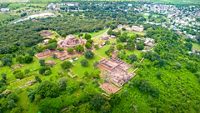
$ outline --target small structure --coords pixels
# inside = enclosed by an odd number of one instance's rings
[[[109,40],[110,38],[110,36],[108,35],[103,35],[101,38],[101,40]]]
[[[72,7],[79,6],[79,3],[77,2],[65,2],[61,3],[61,6],[67,6]]]
[[[136,42],[143,42],[145,46],[145,50],[141,50],[144,52],[146,52],[150,50],[154,47],[155,43],[155,40],[151,38],[138,38],[137,37]]]
[[[11,65],[12,70],[16,70],[21,68],[22,67],[24,66],[21,64],[17,64],[12,66]]]
[[[49,57],[54,57],[54,56],[59,59],[62,60],[67,60],[65,59],[76,57],[80,55],[81,54],[69,54],[66,50],[62,51],[54,50],[46,50],[43,52],[38,53],[34,56],[37,57],[39,59],[43,59]],[[51,64],[49,65],[54,65],[54,63],[52,62],[48,62]]]
[[[124,29],[128,31],[130,31],[143,32],[144,31],[144,27],[142,26],[136,26],[134,25],[130,27],[129,25],[121,25],[121,24],[117,26],[118,31],[120,29]]]
[[[40,32],[40,34],[43,38],[44,37],[48,38],[53,35],[53,33],[47,30],[44,30]]]
[[[112,59],[104,59],[99,62],[98,66],[102,71],[106,71],[107,74],[106,75],[107,78],[106,79],[108,78],[110,82],[111,82],[120,87],[134,76],[134,74],[133,73],[129,73],[128,70],[130,67],[129,65],[124,62],[120,60],[115,58],[110,58]]]
[[[108,83],[104,83],[99,86],[108,94],[112,94],[117,92],[121,89],[120,88],[112,84]]]
[[[144,31],[144,27],[142,26],[133,26],[130,28],[134,31],[139,32],[143,32]]]
[[[7,95],[11,93],[12,91],[7,89],[5,90],[0,94],[4,95]]]
[[[144,42],[145,46],[153,47],[155,44],[155,40],[151,38],[144,38]]]
[[[196,50],[192,49],[194,50],[187,52],[190,54],[200,55],[200,51]]]
[[[110,38],[116,38],[116,36],[112,35],[111,34]]]
[[[43,52],[37,53],[35,56],[39,59],[43,59],[51,56],[55,53],[54,52],[53,50],[46,50]]]
[[[36,80],[31,80],[27,82],[25,86],[31,86],[37,82]]]
[[[57,63],[53,62],[55,61],[49,60],[44,63],[49,66],[53,66]]]
[[[9,12],[11,10],[8,8],[2,8],[1,7],[0,12],[6,13],[4,12]]]
[[[49,5],[48,3],[47,9],[50,10],[59,11],[60,9],[60,5],[56,3],[50,3]]]
[[[74,35],[69,35],[65,38],[67,39],[61,40],[58,42],[58,46],[61,48],[68,48],[71,47],[69,48],[74,47],[80,45],[84,45],[86,42],[86,40],[81,38],[80,39],[75,37]]]
[[[54,54],[56,57],[57,58],[61,60],[63,60],[67,59],[71,57],[67,52],[68,51],[56,51]]]

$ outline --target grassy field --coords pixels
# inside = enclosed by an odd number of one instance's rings
[[[194,43],[193,44],[193,49],[196,50],[200,51],[200,44]]]

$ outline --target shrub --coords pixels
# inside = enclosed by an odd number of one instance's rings
[[[79,45],[75,47],[75,50],[80,53],[83,52],[84,52],[84,47],[80,45]]]
[[[64,78],[61,78],[58,83],[58,86],[61,91],[66,90],[67,82],[68,81]]]
[[[39,60],[40,66],[45,66],[45,60],[44,59],[41,59]]]
[[[139,44],[138,42],[136,46],[137,50],[143,50],[144,48],[144,43],[140,42]]]
[[[24,74],[21,70],[17,70],[13,72],[13,75],[16,77],[14,78],[20,79],[24,78]]]
[[[121,44],[119,44],[115,47],[117,47],[117,50],[121,50],[125,47]]]
[[[62,69],[69,69],[73,66],[71,62],[70,61],[66,61],[61,64]]]
[[[131,63],[135,63],[133,62],[137,61],[138,58],[137,57],[135,54],[131,54],[133,55],[129,55],[127,58],[127,60]]]
[[[86,33],[84,37],[86,40],[90,40],[91,39],[91,35],[87,33]]]
[[[40,83],[43,81],[38,77],[40,76],[35,76],[35,80]]]
[[[43,99],[41,102],[40,100],[39,107],[39,111],[42,113],[59,113],[61,109],[63,106],[61,98],[47,98]]]
[[[149,94],[151,96],[157,98],[159,97],[159,92],[160,94],[159,90],[152,86],[151,85],[148,81],[144,80],[136,80],[134,83],[135,85],[139,90],[140,91],[143,93]]]
[[[84,55],[86,57],[84,58],[90,59],[94,58],[94,53],[91,51],[86,51]]]
[[[68,48],[67,51],[69,54],[72,54],[74,50],[73,48]]]
[[[89,66],[89,62],[85,59],[82,59],[84,60],[80,60],[82,61],[80,62],[83,67],[88,67]]]
[[[49,75],[53,72],[51,72],[51,68],[46,66],[44,66],[39,69],[39,73],[43,75]]]
[[[91,49],[92,48],[92,44],[88,42],[85,44],[85,46],[87,49]]]
[[[25,55],[27,56],[20,56],[16,58],[16,61],[22,64],[25,64],[23,63],[28,64],[32,62],[33,62],[33,57],[29,55]]]

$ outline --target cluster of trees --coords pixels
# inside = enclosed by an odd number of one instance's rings
[[[45,48],[49,49],[55,49],[57,48],[57,44],[56,40],[50,40],[46,47],[42,48],[37,47],[37,44],[43,41],[43,39],[40,35],[39,32],[43,30],[53,30],[57,32],[63,36],[63,37],[67,35],[67,34],[71,34],[79,32],[92,32],[100,30],[104,28],[104,27],[107,23],[106,22],[102,20],[94,19],[81,18],[78,16],[71,16],[66,14],[65,13],[63,17],[49,18],[37,21],[38,22],[26,21],[22,23],[15,24],[11,24],[1,27],[0,31],[0,35],[2,36],[0,39],[0,46],[1,44],[0,51],[0,58],[3,66],[11,66],[12,64],[12,58],[16,56],[13,54],[27,54],[29,51],[32,56],[36,51],[40,51]],[[30,63],[32,59],[28,56],[24,56],[22,57],[18,57],[18,62],[23,63]],[[91,49],[92,45],[91,35],[87,34],[85,34],[84,38],[88,39],[86,46],[86,48]],[[82,52],[84,51],[84,47],[80,46],[78,46],[74,49],[78,52]],[[12,54],[8,58],[7,54]]]
[[[27,55],[25,56],[18,56],[16,59],[16,61],[20,63],[20,64],[24,64],[24,63],[28,64],[33,62],[33,56]]]
[[[16,95],[18,94],[12,93],[11,94],[5,95],[1,95],[0,106],[0,112],[3,112],[1,113],[6,112],[9,110],[13,113],[18,112],[16,113],[22,112],[22,109],[17,103],[19,99],[20,98]]]
[[[48,42],[48,43],[45,48],[47,49],[54,50],[57,48],[57,40],[55,39],[50,39]]]
[[[141,93],[145,93],[153,97],[158,98],[159,97],[159,93],[160,93],[158,89],[157,88],[152,86],[149,82],[150,81],[144,80],[135,80],[134,82],[134,86],[138,88],[139,91],[141,91]]]
[[[188,89],[183,91],[188,94],[195,92],[199,90],[194,90],[198,87],[199,81],[199,72],[200,66],[199,68],[198,64],[200,60],[198,55],[191,55],[187,52],[191,50],[191,44],[187,42],[181,37],[172,31],[159,27],[155,27],[153,28],[148,28],[147,33],[148,37],[154,38],[157,43],[153,51],[144,53],[143,57],[145,59],[141,65],[137,74],[140,76],[131,81],[129,85],[128,92],[125,93],[127,97],[126,99],[133,98],[135,97],[132,95],[149,95],[146,97],[148,98],[144,97],[149,105],[150,109],[155,108],[157,112],[162,112],[167,110],[171,112],[171,111],[182,112],[189,111],[190,108],[196,112],[200,111],[197,108],[200,106],[196,104],[195,100],[199,100],[199,97],[196,95],[186,95],[191,98],[183,97],[182,94],[183,88]],[[189,104],[180,104],[187,100],[192,102]],[[176,108],[170,109],[166,108],[166,106],[172,106]],[[189,84],[194,84],[198,85],[191,88]],[[177,95],[175,97],[168,93],[173,92],[173,95]],[[194,79],[190,76],[195,75]],[[138,90],[140,93],[135,94]],[[171,104],[172,100],[174,105]],[[170,95],[167,98],[166,95]],[[186,109],[185,106],[189,106]],[[193,90],[188,90],[190,88]],[[181,84],[181,87],[178,85]],[[123,105],[124,103],[119,104]],[[192,103],[192,107],[190,106]],[[119,107],[121,106],[118,106],[115,108]],[[165,103],[165,105],[162,104]],[[119,93],[122,94],[124,93]]]
[[[3,73],[1,74],[0,87],[0,92],[4,91],[6,89],[7,81],[7,74]]]

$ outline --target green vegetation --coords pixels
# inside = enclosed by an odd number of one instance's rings
[[[193,49],[196,50],[200,51],[200,44],[194,43],[193,45]]]
[[[10,14],[0,13],[0,113],[47,113],[106,113],[145,113],[154,112],[163,113],[167,112],[172,113],[196,113],[200,112],[200,64],[200,57],[196,54],[188,54],[193,50],[199,51],[200,47],[197,40],[192,40],[186,39],[172,31],[160,26],[154,26],[147,24],[143,24],[145,17],[137,12],[114,11],[110,11],[111,6],[102,8],[90,5],[86,2],[83,6],[93,7],[87,11],[61,12],[57,17],[52,18],[29,20],[14,24],[11,22],[21,16],[29,15],[19,11],[26,9],[26,7],[39,9],[39,11],[45,9],[47,2],[59,2],[56,0],[44,0],[42,4],[37,4],[40,0],[29,0],[33,3],[23,4],[7,4],[13,10]],[[112,57],[116,57],[129,64],[131,68],[127,71],[136,73],[134,77],[121,87],[121,90],[115,94],[108,95],[100,88],[100,84],[107,81],[101,78],[102,74],[98,66],[99,60]],[[70,33],[80,38],[86,39],[86,44],[82,44],[75,47],[65,48],[61,48],[56,44]],[[38,59],[36,54],[44,51],[47,49],[54,51],[67,51],[71,57],[63,61],[55,57],[55,54],[49,57]],[[117,24],[128,25],[143,25],[145,30],[143,32],[129,31],[125,29],[117,31]],[[145,39],[148,37],[155,40],[155,45],[148,49],[146,44],[142,41],[138,41],[138,39]],[[40,36],[42,30],[49,30],[53,35],[48,38]],[[152,22],[155,18],[157,22],[167,21],[160,15],[153,17],[148,17]],[[115,37],[103,40],[102,36],[111,35]],[[50,40],[46,43],[42,43],[46,39]],[[123,2],[119,2],[125,7],[127,7]],[[178,0],[172,1],[177,4]]]
[[[200,1],[196,0],[146,0],[148,1],[160,3],[165,3],[178,4],[200,4]]]

